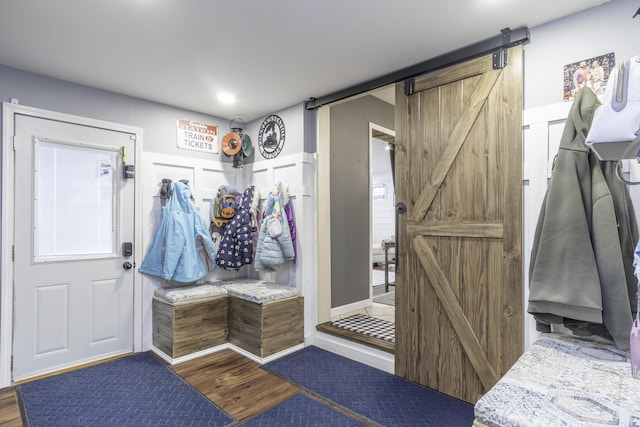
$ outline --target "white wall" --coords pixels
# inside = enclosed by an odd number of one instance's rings
[[[372,198],[372,233],[371,242],[373,246],[380,247],[382,240],[391,238],[395,233],[394,187],[392,174],[390,172],[374,173],[372,177],[372,185],[375,186],[376,184],[384,186],[384,197],[378,198]]]

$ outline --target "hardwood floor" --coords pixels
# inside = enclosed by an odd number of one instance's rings
[[[173,366],[167,365],[172,370],[231,416],[241,423],[266,411],[296,394],[300,393],[323,403],[365,425],[372,425],[369,421],[334,404],[310,393],[260,368],[259,364],[231,350],[225,350]],[[0,426],[20,427],[24,426],[14,386],[0,389]],[[166,363],[158,358],[162,363]]]
[[[21,427],[23,423],[14,386],[0,389],[0,425],[11,427]]]
[[[239,420],[245,420],[265,411],[287,399],[297,393],[302,392],[299,388],[261,369],[259,364],[230,350],[225,350],[220,352],[206,356],[171,367],[175,372],[233,417]]]

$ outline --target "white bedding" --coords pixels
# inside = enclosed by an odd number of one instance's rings
[[[576,427],[599,426],[640,426],[640,380],[632,377],[630,371],[629,353],[617,349],[611,345],[570,336],[554,334],[543,334],[519,359],[497,384],[475,404],[475,416],[481,423],[492,426],[567,426]]]

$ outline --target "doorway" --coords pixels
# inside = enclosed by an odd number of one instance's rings
[[[395,237],[396,233],[395,206],[394,166],[395,158],[395,131],[370,122],[370,135],[369,139],[370,149],[370,204],[371,280],[373,303],[394,307],[395,303]],[[380,318],[389,318],[383,310]],[[374,317],[379,317],[374,310],[370,315]],[[386,320],[395,321],[395,317]]]
[[[141,323],[141,307],[133,306],[140,293],[140,281],[134,267],[139,251],[135,244],[140,230],[135,198],[138,185],[135,176],[124,177],[124,164],[134,166],[140,150],[141,129],[4,103],[3,200],[2,234],[16,238],[3,238],[3,254],[12,253],[12,257],[3,256],[2,281],[1,355],[3,360],[0,386],[133,351],[141,346],[141,333],[136,333]],[[6,365],[5,360],[13,360],[13,364]]]
[[[331,323],[320,325],[319,330],[362,343],[393,353],[395,348],[395,213],[394,164],[395,132],[391,129],[369,122],[368,148],[369,177],[368,181],[369,207],[369,254],[369,294],[367,299],[360,302],[351,310],[343,312],[340,306],[338,313],[331,315]]]
[[[318,145],[319,182],[318,187],[318,221],[320,230],[330,230],[330,233],[322,233],[322,240],[319,249],[319,271],[331,274],[319,274],[318,323],[324,324],[357,312],[361,313],[372,306],[372,248],[371,223],[371,123],[375,123],[379,128],[392,133],[394,122],[394,105],[370,93],[324,108],[319,114],[319,123],[325,122],[331,138],[325,143],[320,141]],[[330,167],[330,180],[323,178],[322,165]],[[393,193],[388,185],[386,202],[393,203]],[[392,311],[386,314],[390,320],[394,320],[393,307],[387,306]],[[393,352],[394,344],[390,342],[385,350]],[[392,366],[386,353],[384,365]]]

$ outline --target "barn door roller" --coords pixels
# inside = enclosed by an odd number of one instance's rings
[[[504,46],[509,46],[511,42],[511,31],[508,27],[501,30],[502,36],[502,47],[497,51],[492,54],[493,62],[493,69],[500,69],[504,68],[507,64],[507,48]]]

